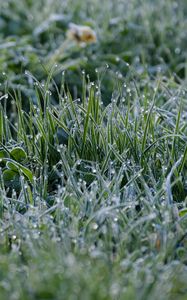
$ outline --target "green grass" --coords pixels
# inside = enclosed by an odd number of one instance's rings
[[[136,299],[183,300],[187,299],[187,127],[186,123],[187,101],[186,76],[186,26],[187,6],[186,1],[120,1],[83,1],[41,1],[12,0],[0,3],[0,65],[1,69],[0,108],[0,300],[88,299],[111,300]],[[98,40],[96,44],[82,48],[65,40],[69,22],[91,26],[96,31]]]

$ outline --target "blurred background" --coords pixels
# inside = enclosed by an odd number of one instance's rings
[[[154,78],[159,74],[166,76],[175,76],[177,80],[186,79],[187,40],[186,36],[187,20],[187,9],[186,0],[175,1],[171,0],[158,0],[154,1],[148,0],[105,0],[101,1],[69,0],[8,0],[0,2],[0,88],[1,92],[7,89],[19,90],[26,96],[34,97],[33,89],[34,77],[41,82],[46,80],[51,70],[47,62],[52,59],[54,66],[52,73],[58,87],[62,83],[62,72],[65,71],[66,83],[75,97],[79,97],[82,86],[82,70],[89,75],[91,81],[96,80],[100,74],[102,81],[103,102],[109,103],[112,91],[116,83],[116,78],[126,80],[130,74],[128,63],[137,75],[146,80],[147,76]],[[81,46],[77,43],[68,42],[66,34],[70,23],[89,26],[94,30],[97,36],[97,43]],[[27,76],[28,69],[32,76]],[[104,75],[108,67],[107,76]],[[59,55],[55,58],[56,51]]]

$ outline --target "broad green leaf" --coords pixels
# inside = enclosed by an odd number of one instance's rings
[[[20,171],[28,178],[31,183],[33,182],[33,175],[31,171],[30,170],[19,163],[13,160],[8,158],[4,158],[4,161],[11,162],[15,167],[15,168],[17,167],[19,171]]]
[[[16,172],[19,172],[19,170],[17,166],[14,166],[16,165],[11,162],[7,162],[6,165],[7,168]]]
[[[179,216],[182,217],[187,214],[187,208],[183,208],[185,209],[181,209],[179,212]]]
[[[5,186],[16,190],[16,191],[20,190],[21,186],[20,181],[20,177],[18,173],[13,171],[14,170],[8,170],[8,169],[3,172],[3,178]]]
[[[18,162],[22,162],[27,158],[27,154],[26,153],[23,149],[24,148],[17,147],[13,149],[10,153],[12,158],[13,158]]]
[[[0,159],[4,158],[8,158],[9,157],[8,153],[4,150],[0,150]]]
[[[6,161],[3,161],[4,158],[8,158],[9,157],[8,153],[4,150],[0,150],[0,166],[3,167],[4,167],[6,163],[4,162]]]

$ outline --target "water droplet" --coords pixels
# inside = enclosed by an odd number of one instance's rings
[[[93,223],[92,226],[93,229],[96,230],[98,229],[98,224],[97,223]]]

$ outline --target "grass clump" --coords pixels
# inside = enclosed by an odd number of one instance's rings
[[[148,1],[137,2],[104,1],[102,7],[99,1],[52,1],[47,1],[43,10],[44,1],[9,1],[1,3],[0,24],[2,28],[0,50],[2,54],[0,61],[2,69],[0,105],[0,289],[1,299],[19,300],[52,299],[164,299],[186,299],[187,259],[187,229],[187,191],[186,178],[187,174],[186,79],[186,59],[184,33],[186,10],[185,0],[178,3],[171,1],[153,3]],[[66,31],[70,22],[90,26],[97,32],[97,43],[84,47],[66,40]],[[49,67],[50,60],[54,64]]]

